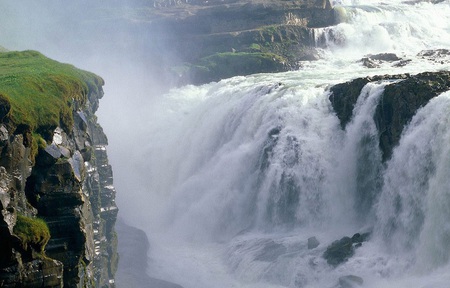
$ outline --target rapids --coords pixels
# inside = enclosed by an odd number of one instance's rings
[[[328,99],[330,85],[369,75],[412,73],[450,69],[449,62],[433,62],[418,56],[420,50],[450,48],[450,4],[448,0],[435,4],[427,2],[405,3],[394,1],[346,1],[335,7],[345,22],[330,28],[316,29],[315,36],[322,48],[322,60],[307,63],[298,71],[275,74],[261,74],[228,79],[200,86],[188,86],[173,90],[148,108],[149,118],[143,127],[142,151],[135,152],[145,156],[145,161],[135,163],[148,188],[138,206],[152,208],[135,211],[135,218],[142,218],[151,243],[149,275],[181,284],[184,288],[236,287],[339,287],[339,277],[353,274],[363,279],[362,287],[449,287],[450,279],[450,145],[450,92],[441,94],[420,110],[404,130],[400,142],[389,161],[382,163],[373,113],[386,83],[369,84],[362,90],[349,125],[343,131]],[[352,258],[335,268],[327,264],[322,255],[328,245],[341,237],[371,231],[371,238],[360,247]],[[411,60],[404,67],[394,67],[388,62],[372,69],[364,68],[359,61],[365,54],[394,53],[401,58]],[[320,242],[318,248],[308,249],[307,240],[314,235]]]

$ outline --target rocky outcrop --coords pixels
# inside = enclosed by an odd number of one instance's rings
[[[39,89],[39,81],[49,81],[61,90],[61,98],[68,96],[71,101],[66,102],[70,115],[60,113],[59,126],[42,126],[42,121],[26,122],[20,112],[19,94],[5,86],[4,77],[0,82],[0,93],[4,95],[0,108],[1,113],[0,134],[0,250],[0,287],[114,287],[114,275],[117,265],[117,239],[114,229],[117,212],[111,167],[108,163],[106,152],[107,140],[94,115],[103,94],[102,90],[103,80],[97,76],[53,61],[36,52],[12,52],[4,55],[0,61],[18,61],[24,65],[23,78],[16,78],[21,87],[31,81],[30,97],[45,97],[47,85]],[[52,73],[42,74],[31,63],[52,67]],[[29,224],[20,230],[21,219],[29,219]],[[45,106],[38,109],[43,115],[37,117],[45,117]],[[30,106],[28,113],[34,113],[35,106]],[[34,73],[34,78],[26,78],[27,73]],[[42,239],[44,234],[49,233],[49,239]],[[44,225],[40,227],[32,221],[38,221]],[[52,107],[51,101],[45,104]],[[58,106],[61,111],[67,108]]]
[[[397,75],[389,75],[359,78],[346,83],[339,84],[331,87],[330,101],[341,123],[343,130],[351,119],[354,106],[364,85],[370,82],[385,81],[394,81],[387,85],[376,109],[374,118],[379,134],[379,145],[382,152],[383,161],[389,159],[392,153],[392,149],[398,144],[402,132],[404,128],[410,121],[415,114],[417,110],[427,104],[430,99],[446,91],[450,90],[450,72],[446,71],[439,72],[427,72],[414,75],[405,74]]]
[[[160,43],[159,47],[166,47],[164,53],[175,56],[166,63],[177,84],[193,83],[198,84],[238,75],[245,75],[264,72],[275,72],[286,71],[299,68],[302,60],[310,60],[316,43],[313,28],[330,26],[338,22],[337,18],[329,0],[293,1],[278,0],[274,1],[257,0],[241,1],[232,0],[212,1],[155,1],[150,13],[146,17],[148,27]]]
[[[141,64],[150,71],[156,87],[168,88],[189,83],[199,84],[232,76],[263,72],[274,72],[291,70],[301,67],[303,61],[316,59],[319,55],[316,45],[325,45],[323,39],[330,39],[319,27],[328,27],[342,20],[342,9],[334,9],[328,0],[304,0],[300,1],[279,0],[108,0],[108,6],[101,1],[85,1],[82,6],[77,2],[54,2],[51,10],[59,10],[72,11],[68,17],[60,16],[50,24],[58,25],[65,23],[74,29],[78,36],[66,39],[66,47],[83,47],[87,49],[100,49],[120,59],[125,55],[129,62],[135,61]],[[248,56],[246,60],[247,65],[235,66],[243,56]],[[82,57],[81,49],[73,49]],[[44,14],[50,11],[42,8]],[[238,54],[235,58],[231,53]],[[79,23],[73,27],[73,23]]]

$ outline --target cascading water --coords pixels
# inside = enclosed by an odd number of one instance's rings
[[[157,202],[155,209],[140,217],[150,217],[147,231],[152,244],[150,275],[178,283],[186,288],[229,287],[341,287],[338,281],[341,276],[354,275],[363,278],[365,287],[448,287],[450,280],[450,191],[450,128],[450,93],[446,92],[435,98],[419,111],[404,130],[400,141],[389,160],[383,163],[373,116],[387,82],[369,83],[363,88],[355,106],[351,120],[343,130],[330,102],[328,87],[363,75],[413,73],[450,69],[448,62],[433,62],[417,55],[423,49],[450,48],[450,2],[409,4],[373,1],[369,3],[348,3],[338,9],[347,22],[315,32],[325,47],[322,60],[306,63],[300,71],[237,77],[197,87],[189,86],[173,90],[151,108],[144,147],[148,160],[138,164],[148,180],[148,201]],[[329,265],[322,255],[331,242],[344,236],[371,230],[371,239],[363,244],[348,261],[336,267]],[[381,64],[370,71],[358,62],[366,53],[393,52],[407,60],[407,66]],[[320,245],[308,250],[308,238],[315,236]]]

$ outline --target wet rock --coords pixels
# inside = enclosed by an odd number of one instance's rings
[[[401,59],[396,54],[392,53],[382,53],[380,54],[368,55],[360,60],[365,67],[370,68],[376,68],[380,67],[381,64],[385,62],[391,62],[400,61]]]
[[[308,249],[313,249],[319,246],[320,242],[318,241],[316,237],[311,237],[309,238],[308,239],[308,245],[307,243]]]
[[[362,286],[362,285],[364,282],[364,280],[360,277],[353,275],[347,275],[339,278],[339,287],[342,288],[354,288]]]
[[[450,63],[450,50],[446,49],[435,49],[433,50],[424,50],[418,53],[417,56],[423,59],[437,63],[445,64],[446,63]]]
[[[413,61],[410,59],[403,59],[405,60],[401,60],[397,62],[392,66],[396,67],[403,67],[407,65]]]
[[[426,72],[415,75],[404,74],[394,75],[385,75],[361,78],[355,79],[349,82],[336,85],[330,88],[331,94],[329,98],[335,112],[340,120],[341,126],[343,130],[351,119],[354,106],[361,92],[361,90],[368,82],[387,81],[393,81],[387,85],[376,109],[374,116],[375,123],[379,132],[379,143],[382,154],[383,161],[389,159],[392,153],[392,149],[398,144],[403,129],[416,113],[417,110],[427,104],[429,100],[443,92],[450,90],[450,71],[440,71],[438,72]]]
[[[349,237],[344,237],[339,240],[334,241],[331,245],[327,247],[326,251],[324,252],[323,256],[327,261],[327,263],[333,266],[336,266],[346,261],[354,255],[354,249],[352,239]]]
[[[352,236],[351,241],[352,239],[352,243],[360,243],[364,242],[368,240],[370,236],[370,233],[368,232],[361,234],[360,233],[356,233]]]
[[[354,255],[355,249],[361,246],[363,242],[367,241],[370,236],[370,233],[365,233],[361,234],[357,233],[350,237],[344,237],[339,240],[334,241],[331,245],[329,245],[323,255],[323,256],[327,261],[327,263],[333,266],[337,266],[340,264],[345,262]]]
[[[363,58],[362,60],[361,58],[362,65],[368,68],[378,68],[380,67],[380,63],[370,58]]]
[[[396,54],[392,53],[379,53],[381,54],[368,55],[368,56],[370,59],[383,61],[390,62],[401,60]]]

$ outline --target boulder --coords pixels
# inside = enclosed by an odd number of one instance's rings
[[[392,62],[399,61],[403,60],[396,55],[397,54],[391,53],[379,53],[381,54],[368,55],[360,60],[365,67],[370,68],[376,68],[380,67],[381,64],[385,62]]]
[[[354,288],[362,286],[362,285],[364,282],[364,281],[361,277],[353,275],[347,275],[339,278],[339,287],[342,288]]]
[[[344,237],[339,240],[334,241],[331,245],[327,247],[326,251],[324,252],[323,256],[327,261],[327,263],[333,266],[336,266],[342,263],[347,261],[348,259],[354,255],[354,249],[352,239],[349,237]]]
[[[312,237],[308,238],[308,249],[313,249],[319,246],[320,242],[318,241],[316,237]]]
[[[363,245],[361,243],[367,241],[370,236],[370,233],[365,233],[361,234],[357,233],[350,237],[344,237],[339,240],[334,241],[331,245],[329,245],[323,255],[323,256],[327,261],[327,263],[333,266],[337,266],[340,264],[345,262],[354,255],[355,249]]]

